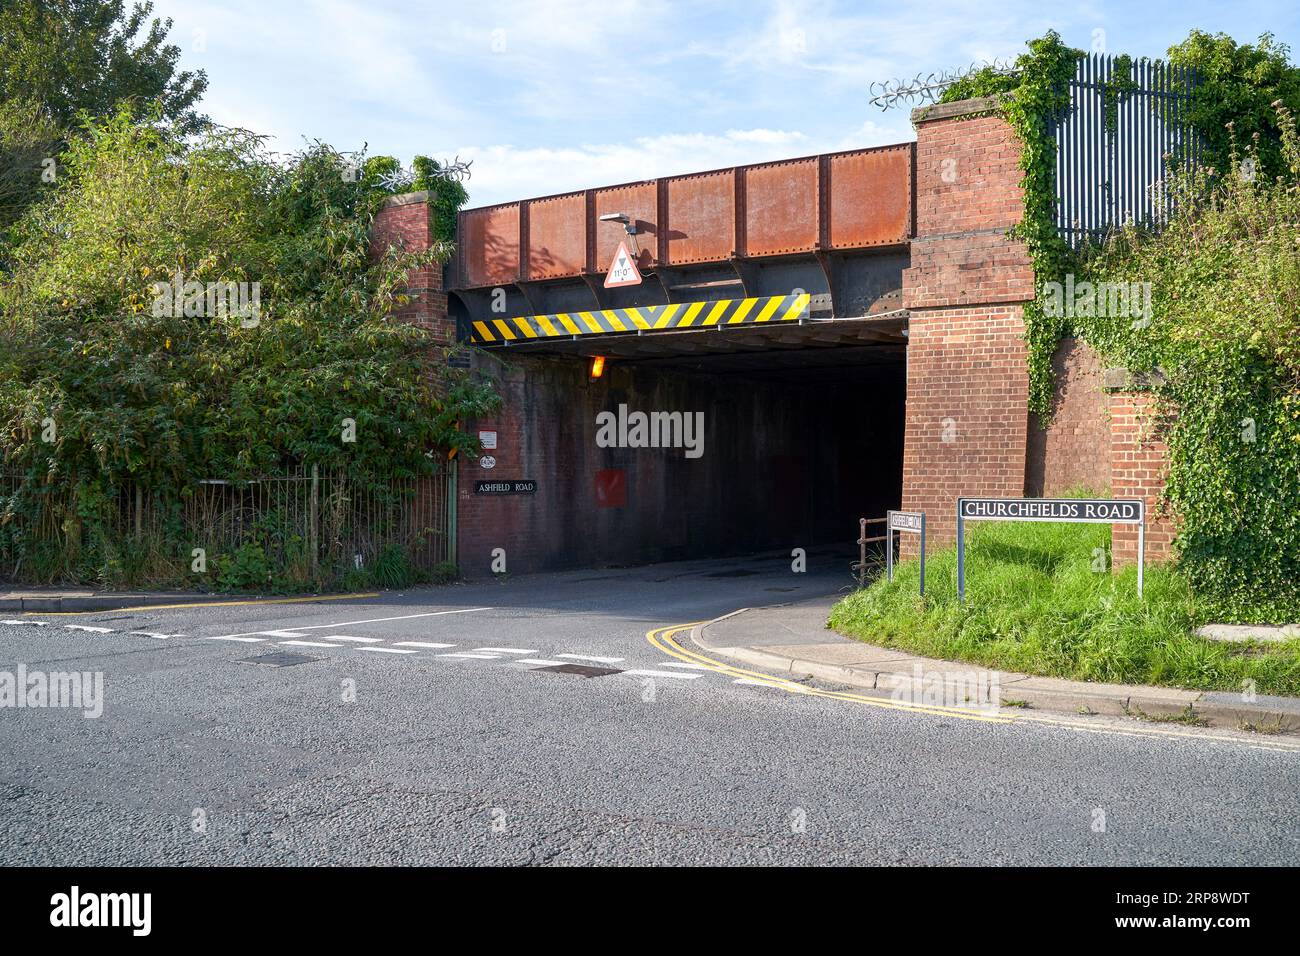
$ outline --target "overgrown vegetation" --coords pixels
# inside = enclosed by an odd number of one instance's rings
[[[944,100],[993,95],[1022,143],[1026,215],[1013,234],[1026,243],[1040,284],[1040,296],[1024,306],[1032,409],[1050,418],[1053,392],[1051,358],[1063,334],[1078,334],[1112,364],[1155,374],[1171,462],[1167,496],[1179,523],[1180,566],[1218,617],[1269,623],[1300,617],[1300,319],[1300,220],[1296,194],[1300,177],[1292,116],[1300,101],[1300,70],[1289,62],[1289,50],[1266,33],[1254,46],[1193,30],[1185,42],[1169,50],[1170,62],[1197,70],[1190,125],[1205,146],[1206,166],[1181,174],[1176,156],[1163,183],[1169,222],[1159,229],[1140,223],[1119,227],[1099,246],[1072,253],[1055,229],[1055,150],[1050,125],[1068,105],[1068,82],[1081,51],[1069,49],[1054,32],[1031,43],[1011,76],[984,69],[950,88]],[[1154,321],[1137,323],[1124,318],[1079,314],[1068,320],[1044,307],[1043,284],[1063,281],[1068,272],[1082,281],[1151,282]],[[1108,118],[1133,87],[1131,57],[1116,57],[1115,77],[1103,92]]]
[[[1161,232],[1130,226],[1117,231],[1089,261],[1091,276],[1102,280],[1151,282],[1154,322],[1138,329],[1126,320],[1096,316],[1076,320],[1085,339],[1131,370],[1160,373],[1159,396],[1170,413],[1164,429],[1172,454],[1166,495],[1178,516],[1182,566],[1219,616],[1235,620],[1277,622],[1300,619],[1300,253],[1300,144],[1290,112],[1277,105],[1282,171],[1273,179],[1254,172],[1264,164],[1253,142],[1246,154],[1231,152],[1227,176],[1207,170],[1171,181],[1174,214]]]
[[[0,296],[0,463],[24,480],[0,513],[0,536],[55,515],[56,538],[39,562],[44,576],[70,580],[105,579],[110,557],[97,530],[113,517],[117,490],[131,484],[180,497],[201,477],[237,482],[303,462],[342,467],[360,485],[428,474],[450,448],[473,450],[475,441],[456,424],[493,406],[491,388],[448,366],[426,329],[392,318],[409,271],[448,253],[445,246],[420,254],[392,249],[377,259],[369,254],[370,223],[386,193],[345,178],[340,155],[318,143],[284,163],[271,160],[251,133],[211,128],[193,138],[157,117],[142,124],[125,108],[104,122],[90,122],[62,156],[62,173],[45,201],[31,208],[15,228],[11,271]],[[255,317],[210,310],[202,292],[212,282],[260,284],[260,310]],[[251,549],[217,578],[230,587],[263,577]],[[159,285],[175,285],[177,275],[197,290],[159,304]],[[12,550],[37,546],[27,536],[6,542]]]
[[[214,127],[197,109],[207,78],[178,68],[179,48],[166,42],[171,22],[152,18],[152,4],[107,0],[0,3],[0,560],[28,581],[179,585],[274,589],[364,581],[369,586],[405,586],[421,577],[404,550],[391,545],[359,563],[335,531],[348,525],[347,496],[357,489],[392,512],[394,487],[433,472],[452,449],[474,450],[476,443],[457,423],[494,406],[491,387],[450,366],[427,330],[394,318],[409,271],[445,258],[464,188],[430,160],[418,156],[411,176],[392,158],[340,153],[317,141],[290,158],[270,155],[252,132]],[[248,513],[246,499],[233,492],[210,519],[233,526],[241,543],[211,554],[208,572],[197,580],[190,571],[194,516],[185,509],[200,479],[216,479],[237,490],[255,476],[285,474],[311,463],[347,475],[349,492],[322,505],[316,529],[325,537],[313,557],[302,514]],[[387,194],[408,187],[432,192],[443,242],[420,254],[398,249],[373,257],[369,242],[373,218]],[[338,566],[320,567],[319,555],[332,555]]]
[[[966,550],[967,600],[963,606],[956,600],[956,554],[951,548],[932,554],[927,561],[926,597],[918,596],[918,563],[901,564],[892,583],[883,578],[839,603],[832,612],[831,625],[842,632],[876,644],[943,659],[968,661],[992,668],[1082,680],[1240,691],[1250,679],[1259,693],[1300,695],[1300,639],[1273,645],[1222,644],[1204,640],[1191,633],[1207,614],[1184,575],[1170,565],[1147,568],[1143,599],[1137,598],[1135,566],[1108,573],[1104,564],[1111,531],[1106,526],[1039,523],[990,523],[971,526]]]

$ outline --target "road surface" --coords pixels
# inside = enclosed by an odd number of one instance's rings
[[[786,559],[767,558],[554,574],[334,601],[137,610],[74,615],[13,615],[0,625],[0,674],[102,673],[102,715],[88,719],[78,708],[0,708],[0,864],[1067,864],[1294,864],[1300,857],[1300,749],[1292,740],[1090,717],[1053,725],[905,711],[792,691],[671,657],[646,638],[671,627],[754,606],[832,593],[850,581],[842,562],[795,575]]]

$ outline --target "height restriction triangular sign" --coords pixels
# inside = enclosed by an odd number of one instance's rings
[[[643,280],[637,267],[635,258],[630,254],[625,241],[621,241],[611,264],[604,283],[605,288],[635,285],[640,284]]]

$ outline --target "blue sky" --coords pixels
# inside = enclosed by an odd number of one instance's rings
[[[309,136],[349,149],[396,155],[408,163],[415,154],[472,159],[471,206],[716,167],[913,139],[906,108],[883,112],[867,104],[870,82],[1016,55],[1027,40],[1055,27],[1075,47],[1158,57],[1195,27],[1251,42],[1266,29],[1294,48],[1300,47],[1300,8],[1293,2],[1089,2],[1060,4],[974,0],[875,3],[825,0],[570,0],[443,3],[396,0],[155,0],[155,13],[170,17],[184,67],[206,69],[211,82],[204,109],[216,120],[268,134],[274,149],[294,150]]]

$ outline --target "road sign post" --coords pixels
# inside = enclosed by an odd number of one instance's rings
[[[925,588],[926,539],[926,520],[924,512],[907,512],[889,510],[887,514],[887,568],[888,580],[892,582],[894,574],[893,547],[895,531],[918,534],[920,538],[919,546],[920,568],[920,580],[919,593],[924,596]]]
[[[1024,521],[1137,525],[1138,531],[1138,570],[1137,589],[1139,598],[1143,596],[1145,544],[1145,502],[1140,500],[960,498],[957,502],[957,586],[959,602],[964,601],[965,585],[965,522],[969,520]]]

